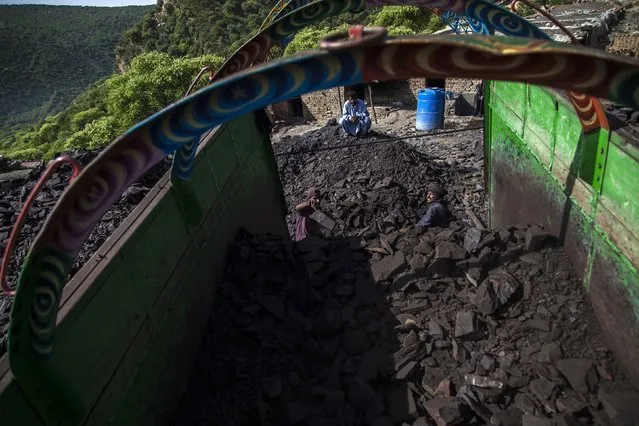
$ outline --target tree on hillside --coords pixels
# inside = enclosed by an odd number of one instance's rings
[[[346,30],[350,24],[361,23],[370,26],[378,26],[385,27],[392,36],[423,34],[431,34],[444,26],[438,16],[426,9],[410,6],[384,6],[363,17],[360,22],[343,22],[338,26],[333,26],[324,22],[300,30],[290,42],[285,50],[285,54],[291,54],[306,50],[318,48],[321,39],[334,32]]]
[[[386,27],[390,35],[428,34],[433,33],[443,26],[438,16],[430,11],[426,9],[413,6],[384,6],[376,14],[371,16],[368,25]]]
[[[195,76],[204,65],[210,65],[217,69],[224,62],[221,56],[207,55],[195,58],[175,58],[166,53],[152,52],[137,57],[133,60],[131,66],[124,74],[113,76],[93,86],[86,92],[75,100],[69,108],[57,115],[49,117],[40,124],[29,130],[18,133],[12,137],[10,143],[0,146],[0,153],[13,158],[29,159],[48,158],[59,152],[76,149],[95,149],[106,145],[132,126],[181,98]],[[207,80],[203,77],[196,88],[204,87]]]
[[[142,52],[157,51],[167,53],[173,56],[186,56],[193,57],[206,54],[214,54],[227,57],[257,32],[260,25],[277,0],[183,0],[177,1],[173,0],[160,3],[155,12],[146,17],[127,33],[116,49],[118,59],[124,64],[128,64],[133,57]]]
[[[0,5],[0,107],[0,140],[24,126],[32,125],[50,115],[55,114],[67,107],[74,98],[96,81],[113,73],[115,61],[114,49],[124,31],[132,26],[146,13],[152,9],[148,6],[110,7],[46,6],[42,5]]]

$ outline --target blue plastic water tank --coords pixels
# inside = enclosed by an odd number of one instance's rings
[[[441,88],[427,88],[418,90],[417,101],[416,126],[416,130],[425,130],[442,129],[444,122],[445,94],[445,90]]]

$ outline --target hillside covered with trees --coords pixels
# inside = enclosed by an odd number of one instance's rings
[[[71,101],[93,83],[113,73],[115,61],[114,49],[124,32],[140,21],[142,17],[152,11],[155,6],[100,7],[50,6],[36,5],[0,5],[0,138],[26,125],[34,124],[51,114],[57,113],[69,105]]]
[[[57,153],[77,148],[92,149],[106,145],[131,126],[180,98],[202,65],[209,64],[216,68],[235,50],[256,32],[277,0],[166,0],[159,2],[155,9],[127,31],[116,49],[118,74],[99,81],[75,99],[69,107],[60,113],[48,117],[36,125],[5,136],[0,143],[0,154],[23,159],[49,158]],[[387,6],[333,17],[299,32],[286,50],[286,54],[317,47],[319,40],[327,34],[350,24],[382,25],[388,28],[392,35],[430,33],[442,26],[440,19],[430,12],[415,7]]]
[[[140,53],[152,51],[164,52],[174,56],[196,56],[208,54],[227,56],[255,34],[273,6],[277,4],[277,0],[160,0],[155,12],[141,20],[135,27],[125,33],[124,39],[117,48],[118,61],[121,71],[131,59]]]
[[[125,33],[123,40],[116,49],[120,69],[124,70],[130,59],[143,52],[154,51],[164,52],[174,56],[197,56],[211,53],[227,57],[254,35],[278,0],[165,0],[159,2],[156,12],[147,16],[133,28]],[[318,47],[319,39],[331,32],[352,24],[380,25],[388,28],[390,33],[394,35],[429,33],[442,27],[441,20],[431,12],[417,7],[405,6],[389,6],[366,9],[358,13],[347,13],[325,19],[324,21],[301,31],[294,39],[287,53]]]

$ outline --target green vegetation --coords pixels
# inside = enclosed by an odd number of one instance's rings
[[[22,127],[36,123],[51,114],[57,113],[70,104],[73,99],[94,82],[113,73],[115,59],[114,48],[125,30],[131,27],[154,7],[150,6],[140,7],[136,6],[115,8],[105,7],[84,7],[21,5],[17,6],[0,6],[0,139]]]
[[[125,33],[124,40],[117,47],[116,52],[119,59],[124,63],[128,63],[130,59],[143,52],[154,51],[165,52],[175,56],[196,56],[213,53],[226,57],[253,36],[272,8],[278,0],[160,0],[156,12],[146,17],[133,28]]]
[[[109,143],[128,128],[179,99],[200,69],[207,64],[218,67],[223,63],[223,57],[208,55],[195,58],[174,58],[165,53],[151,52],[135,57],[129,68],[124,74],[112,76],[93,85],[85,92],[73,101],[72,105],[63,112],[45,119],[43,123],[30,129],[17,132],[6,140],[0,151],[9,157],[24,159],[52,158],[56,153],[74,149],[92,149],[99,148]],[[201,88],[206,80],[204,77],[196,88]]]
[[[354,22],[349,22],[345,19],[341,22],[336,22],[333,18],[321,23],[304,29],[297,33],[285,50],[285,54],[292,54],[300,51],[317,48],[321,39],[336,31],[345,30],[351,23],[360,23],[370,26],[381,26],[386,28],[390,34],[395,36],[417,34],[431,34],[444,26],[438,16],[427,10],[412,6],[386,6],[365,14],[359,14]]]
[[[37,125],[16,131],[0,139],[0,154],[22,159],[50,158],[57,153],[75,149],[94,149],[104,146],[135,124],[179,99],[202,66],[209,64],[216,68],[235,50],[256,32],[276,0],[262,2],[235,0],[216,1],[208,0],[167,0],[159,3],[154,12],[147,15],[132,29],[126,33],[117,47],[117,67],[122,74],[104,77],[75,99],[67,109],[40,121]],[[352,24],[378,25],[387,27],[391,35],[430,33],[442,26],[436,15],[416,7],[389,6],[329,18],[320,24],[303,30],[291,42],[286,53],[317,47],[320,39],[329,33]],[[43,108],[43,114],[51,111]]]

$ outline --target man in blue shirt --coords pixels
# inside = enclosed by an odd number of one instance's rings
[[[343,114],[339,121],[340,125],[346,134],[353,136],[365,136],[371,128],[371,121],[365,104],[363,100],[357,98],[357,94],[353,91],[348,93],[348,98],[343,107]]]
[[[426,213],[417,224],[417,226],[426,227],[438,227],[447,228],[450,224],[451,215],[446,206],[443,197],[447,194],[446,190],[436,183],[432,183],[428,185],[427,190],[426,200],[430,205]]]

